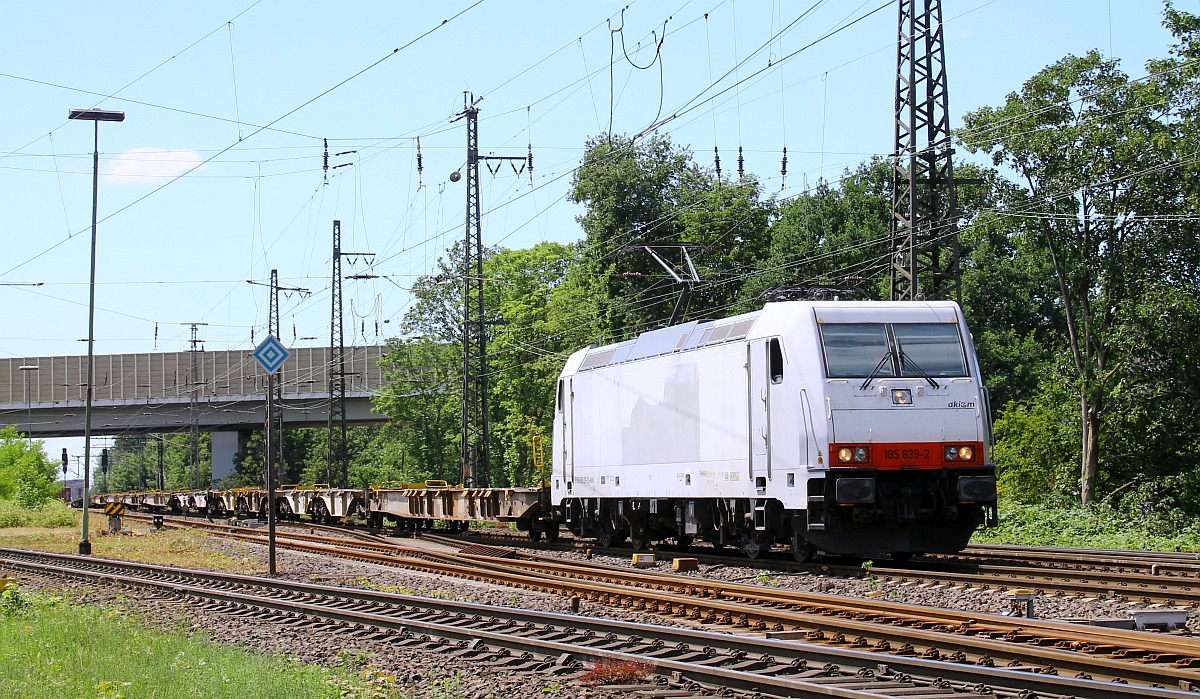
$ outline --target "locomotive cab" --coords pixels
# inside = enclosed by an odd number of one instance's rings
[[[954,304],[922,304],[926,307],[898,308],[886,318],[853,308],[820,309],[816,317],[826,382],[826,396],[830,426],[829,465],[825,478],[810,483],[807,521],[811,528],[806,538],[824,548],[892,553],[897,559],[924,552],[953,552],[965,547],[977,526],[995,523],[995,467],[985,459],[990,445],[986,392],[980,381],[973,348]]]

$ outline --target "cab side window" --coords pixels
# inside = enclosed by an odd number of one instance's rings
[[[768,350],[769,354],[769,367],[771,380],[773,384],[779,384],[783,382],[784,374],[784,367],[782,351],[779,340],[777,338],[770,341]]]

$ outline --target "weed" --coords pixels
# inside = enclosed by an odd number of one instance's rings
[[[865,579],[867,582],[869,589],[874,590],[879,581],[872,575],[873,561],[869,560],[865,560],[861,565],[862,570],[864,571]]]
[[[379,592],[394,594],[412,596],[418,595],[419,591],[413,589],[406,586],[388,585],[380,585],[372,582],[365,578],[359,578],[358,583],[364,587]]]
[[[15,582],[9,581],[4,584],[3,590],[0,594],[0,616],[11,618],[28,613],[33,605],[29,597],[19,590]]]
[[[430,687],[433,692],[428,695],[429,699],[462,699],[464,696],[462,677],[460,673],[456,672],[453,676],[442,678],[432,682]]]
[[[29,527],[48,528],[73,526],[76,521],[76,513],[64,503],[56,501],[51,501],[35,507],[26,507],[10,500],[0,500],[0,527],[7,528],[14,527]]]
[[[604,659],[596,662],[585,674],[580,677],[580,681],[586,686],[629,684],[640,682],[654,672],[656,666],[649,664],[633,661],[621,661]]]
[[[126,687],[132,686],[131,682],[104,681],[99,683],[93,688],[97,692],[97,697],[101,697],[105,699],[123,699],[125,695],[122,690]]]
[[[368,665],[359,674],[360,680],[353,681],[336,677],[328,681],[329,685],[335,688],[340,699],[391,699],[398,696],[398,680],[392,673],[372,665]]]
[[[1146,515],[1140,512],[1133,513],[1102,503],[1085,506],[1051,507],[1041,504],[1024,504],[1002,501],[998,527],[978,530],[970,543],[993,543],[1056,547],[1161,551],[1200,551],[1200,525],[1193,519],[1179,519],[1171,512]]]
[[[778,582],[770,572],[766,570],[760,570],[756,575],[756,579],[759,585],[766,586],[777,586]]]
[[[355,648],[344,648],[338,651],[337,656],[340,663],[350,666],[367,666],[370,659],[373,655],[371,652]]]

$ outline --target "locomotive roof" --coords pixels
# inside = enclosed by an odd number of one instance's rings
[[[806,311],[816,309],[819,313],[832,310],[834,315],[842,315],[837,311],[877,311],[886,306],[892,311],[924,311],[923,316],[933,309],[940,316],[950,315],[945,320],[957,319],[958,305],[952,302],[919,301],[915,302],[847,301],[786,301],[768,303],[761,310],[717,320],[694,321],[645,332],[633,339],[614,344],[587,348],[576,371],[581,372],[653,356],[683,351],[745,339],[751,332],[755,324],[763,315],[786,309],[794,313],[801,307]]]

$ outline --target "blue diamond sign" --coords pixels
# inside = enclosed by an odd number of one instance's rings
[[[254,359],[270,374],[275,374],[290,356],[290,352],[279,340],[272,336],[268,336],[256,349],[253,353]]]

